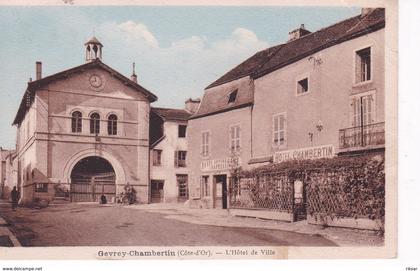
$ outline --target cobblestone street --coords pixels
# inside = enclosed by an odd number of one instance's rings
[[[213,245],[236,246],[336,246],[335,243],[317,234],[305,234],[279,230],[245,227],[233,227],[201,225],[166,218],[165,214],[147,211],[143,209],[119,206],[101,206],[97,204],[61,204],[42,209],[19,208],[16,212],[12,212],[8,202],[1,202],[0,207],[0,215],[9,223],[9,227],[19,240],[23,246],[170,246],[208,246]]]

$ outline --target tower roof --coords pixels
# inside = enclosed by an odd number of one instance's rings
[[[101,45],[103,48],[103,46],[95,36],[92,37],[92,38],[85,43],[85,45],[90,44],[94,44]]]

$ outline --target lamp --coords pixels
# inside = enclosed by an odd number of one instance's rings
[[[319,121],[316,123],[316,128],[319,132],[323,130],[323,124],[321,120],[317,120]]]

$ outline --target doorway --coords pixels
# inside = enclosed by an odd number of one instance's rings
[[[164,201],[164,180],[151,180],[151,202],[154,203],[160,203]]]
[[[98,202],[102,194],[107,198],[107,202],[111,202],[112,198],[115,197],[116,189],[116,178],[114,170],[111,164],[104,158],[96,156],[91,156],[82,159],[75,165],[71,173],[71,191],[70,198],[72,202]]]
[[[225,174],[221,175],[215,175],[214,178],[214,208],[223,209],[227,209],[228,192],[227,189],[227,176],[228,175]]]

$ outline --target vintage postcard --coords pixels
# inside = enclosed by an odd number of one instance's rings
[[[154,3],[150,1],[92,1],[64,0],[26,3],[0,1],[0,53],[2,90],[0,128],[0,259],[94,259],[98,260],[191,259],[326,259],[336,258],[371,259],[395,258],[397,249],[397,1],[262,1]]]

